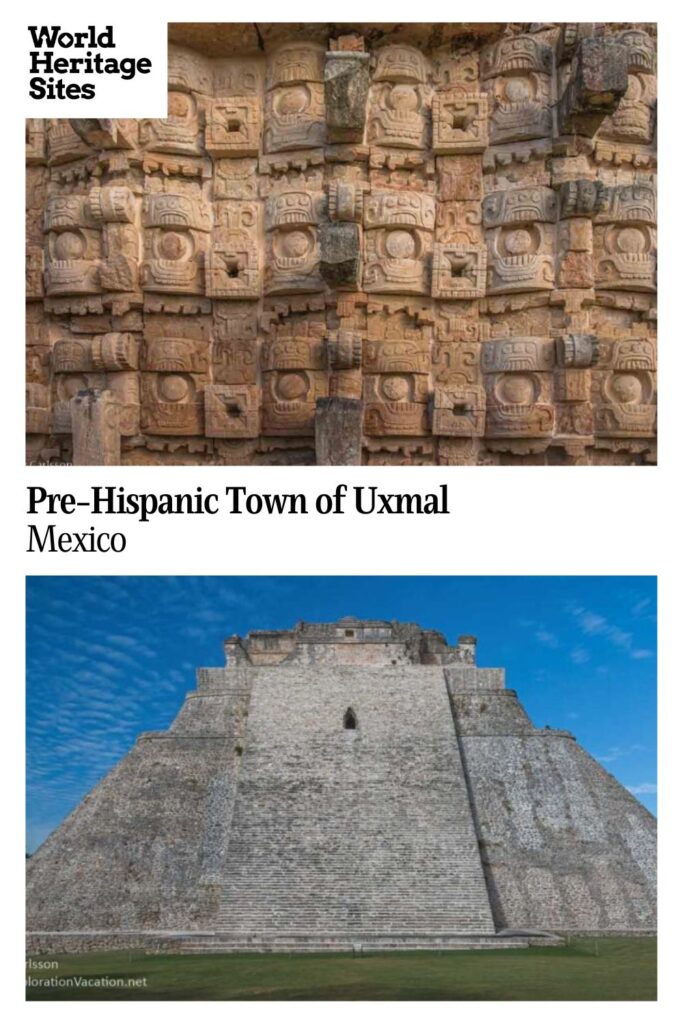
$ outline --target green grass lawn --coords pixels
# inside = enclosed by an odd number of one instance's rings
[[[138,951],[79,955],[34,956],[34,960],[58,960],[57,970],[27,970],[27,978],[146,978],[145,988],[27,988],[27,999],[276,1000],[654,1000],[656,996],[656,938],[605,938],[601,939],[574,939],[565,947],[518,950],[378,953],[354,957],[350,954],[280,954],[146,955]]]

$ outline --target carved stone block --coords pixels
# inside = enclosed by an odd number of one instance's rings
[[[459,87],[445,92],[436,92],[433,102],[433,151],[438,154],[477,153],[483,151],[488,144],[488,99],[485,93],[467,92]]]
[[[135,336],[130,333],[108,333],[91,338],[77,338],[61,339],[54,343],[52,358],[54,373],[73,372],[113,372],[127,370],[136,370],[138,366],[138,348]]]
[[[411,46],[398,44],[390,44],[379,49],[377,53],[377,63],[374,75],[374,81],[404,82],[423,83],[427,82],[428,64],[422,52],[416,48]]]
[[[216,97],[236,97],[259,96],[263,93],[265,81],[265,69],[263,60],[251,57],[240,57],[233,56],[226,58],[218,58],[207,62],[208,70],[210,77],[209,88],[196,88],[192,91],[213,93]]]
[[[127,371],[123,372],[106,372],[105,381],[106,388],[114,397],[118,406],[118,429],[121,437],[131,437],[140,433],[141,402],[140,397],[140,376],[136,372]]]
[[[428,433],[428,376],[411,373],[372,375],[366,376],[364,382],[365,415],[364,422],[364,432],[370,436],[419,435]]]
[[[331,223],[322,225],[319,230],[321,251],[320,264],[321,275],[330,288],[356,291],[360,285],[361,259],[361,236],[359,224],[351,223]]]
[[[429,338],[425,335],[412,337],[373,339],[366,342],[363,355],[363,366],[367,373],[387,373],[391,374],[402,373],[429,374],[431,367],[431,354]]]
[[[26,253],[26,299],[38,299],[42,297],[44,293],[43,282],[43,274],[44,258],[42,248],[34,246],[28,246]]]
[[[91,388],[76,394],[71,403],[71,415],[73,426],[73,439],[74,461],[76,465],[119,465],[121,452],[118,403],[112,392]]]
[[[327,345],[328,363],[331,370],[351,370],[360,368],[362,362],[363,342],[361,333],[347,328],[340,328],[336,331],[330,332],[327,339]]]
[[[207,372],[209,346],[208,341],[199,337],[189,337],[178,329],[174,333],[174,326],[170,323],[164,334],[150,333],[146,335],[143,351],[142,369],[158,373],[202,374]]]
[[[315,431],[315,420],[316,400],[327,396],[327,374],[321,371],[284,370],[263,373],[263,398],[262,433],[267,435],[313,436]]]
[[[469,299],[483,296],[486,292],[486,261],[487,253],[485,247],[438,243],[434,247],[432,279],[432,296],[442,299]]]
[[[294,292],[312,292],[321,290],[324,286],[320,271],[320,249],[317,226],[323,197],[319,194],[302,191],[286,191],[269,197],[266,203],[266,223],[267,237],[265,290],[267,294]]]
[[[143,209],[143,221],[145,228],[145,258],[142,269],[142,278],[144,289],[152,291],[185,294],[202,294],[204,290],[204,255],[208,247],[211,224],[211,212],[209,206],[202,198],[170,193],[158,193],[146,197]]]
[[[515,76],[521,72],[530,72],[551,74],[553,65],[553,55],[551,47],[530,35],[519,35],[505,38],[492,45],[484,48],[481,55],[481,77],[487,79],[505,75]]]
[[[618,42],[627,50],[628,78],[628,86],[614,113],[606,117],[600,129],[600,137],[628,143],[649,144],[652,140],[654,130],[656,99],[655,54],[653,43],[649,36],[644,32],[635,29],[624,31],[617,36]]]
[[[48,434],[50,430],[50,396],[48,387],[39,383],[26,383],[26,433],[30,435]]]
[[[261,365],[263,370],[312,369],[321,370],[326,367],[326,357],[323,333],[324,328],[322,324],[319,335],[298,335],[287,333],[280,333],[264,342],[261,351]]]
[[[212,375],[215,383],[228,384],[256,384],[258,364],[258,346],[255,304],[232,302],[228,303],[214,302],[213,317],[213,339],[211,347]]]
[[[265,149],[269,153],[310,148],[324,145],[327,135],[325,116],[324,89],[322,84],[311,82],[276,87],[266,96]]]
[[[95,370],[92,357],[92,339],[84,337],[57,339],[52,349],[52,368],[54,373],[83,373]]]
[[[79,392],[95,387],[101,391],[106,390],[106,375],[84,372],[78,373],[72,372],[68,373],[64,372],[53,377],[51,406],[52,410],[51,425],[51,433],[57,435],[68,435],[72,433],[71,401]]]
[[[253,96],[237,96],[208,101],[206,113],[205,146],[212,157],[243,157],[259,155],[262,130],[262,118],[260,98]]]
[[[56,196],[48,197],[45,212],[45,230],[47,234],[45,289],[47,295],[82,295],[97,294],[101,291],[100,270],[102,251],[100,230],[93,223],[86,195]]]
[[[201,379],[196,375],[188,373],[164,373],[157,372],[141,374],[142,389],[141,428],[150,434],[169,435],[202,435],[204,431],[203,391]]]
[[[328,194],[328,211],[331,221],[361,222],[363,214],[363,188],[356,183],[334,180],[329,183]]]
[[[66,340],[56,343],[53,358],[54,384],[51,432],[55,434],[70,434],[73,430],[72,414],[73,408],[72,400],[80,392],[94,389],[112,394],[118,407],[117,426],[119,434],[127,437],[137,435],[140,429],[140,393],[139,374],[133,370],[125,370],[113,352],[106,369],[98,345],[99,339],[82,339],[82,345]]]
[[[518,438],[551,436],[554,428],[554,408],[551,402],[547,384],[538,373],[502,373],[486,377],[487,393],[486,436],[493,438]]]
[[[492,145],[505,144],[543,138],[552,133],[551,85],[549,76],[530,71],[524,72],[520,71],[513,77],[500,77],[486,83],[491,111],[489,138]]]
[[[215,222],[210,250],[207,255],[206,274],[206,291],[209,296],[227,299],[259,298],[262,286],[259,256],[259,204],[255,202],[242,202],[234,201],[215,203]]]
[[[580,40],[572,61],[570,77],[560,100],[558,111],[559,125],[561,134],[574,133],[591,137],[595,134],[606,116],[614,113],[628,86],[628,52],[626,47],[612,37],[591,37]]]
[[[365,198],[364,213],[364,223],[366,228],[395,227],[413,227],[430,231],[434,229],[435,221],[435,204],[432,195],[415,192],[395,191],[374,192]]]
[[[656,241],[654,229],[647,224],[635,222],[621,223],[607,225],[596,225],[594,232],[595,283],[597,288],[636,291],[654,291],[656,287],[655,281],[656,263]]]
[[[216,383],[227,384],[240,384],[255,383],[257,372],[257,347],[254,341],[243,338],[215,340],[212,347],[212,356],[213,378]]]
[[[26,146],[25,153],[27,165],[43,164],[46,159],[47,124],[44,120],[35,118],[30,118],[26,120]]]
[[[489,194],[484,201],[483,208],[484,225],[487,229],[489,259],[487,293],[551,289],[554,285],[553,231],[548,224],[556,219],[557,209],[556,195],[549,188],[533,188],[515,189]]]
[[[438,181],[439,185],[438,192],[439,198],[444,201],[452,200],[459,201],[480,201],[483,193],[483,174],[481,161],[478,157],[465,155],[456,157],[437,157]]]
[[[315,415],[315,430],[316,464],[321,465],[335,466],[346,465],[360,465],[362,452],[362,436],[363,408],[360,400],[337,396],[318,400]]]
[[[641,181],[629,185],[621,185],[605,190],[604,199],[595,215],[595,223],[642,223],[655,227],[657,222],[656,195],[652,181]]]
[[[362,52],[335,51],[326,53],[324,77],[325,93],[325,103],[328,139],[333,142],[362,142],[364,134],[367,102],[370,80],[369,67],[370,55]]]
[[[561,402],[588,402],[590,398],[590,375],[586,370],[577,368],[570,368],[557,371],[555,378],[555,398]]]
[[[52,167],[87,157],[92,151],[77,134],[67,120],[52,120],[48,122],[47,141],[47,148],[48,164]]]
[[[287,43],[280,47],[270,60],[268,66],[266,85],[268,89],[279,86],[302,82],[308,82],[323,83],[325,52],[323,48],[311,43],[297,41]]]
[[[526,224],[536,222],[554,222],[557,218],[557,199],[552,189],[543,187],[523,187],[494,192],[486,196],[483,205],[483,220],[485,228],[491,228],[513,224]]]
[[[136,218],[136,206],[134,194],[129,188],[122,186],[93,186],[88,192],[86,205],[87,213],[94,222],[109,223],[134,223]]]
[[[460,387],[451,387],[435,386],[432,408],[432,432],[438,436],[454,436],[479,437],[484,435],[485,429],[486,398],[484,389],[478,386]]]
[[[481,383],[481,345],[457,341],[438,341],[435,347],[434,360],[434,375],[435,383],[443,386],[447,389],[456,386],[463,388],[468,385],[473,385]]]
[[[425,87],[407,82],[394,83],[384,82],[372,86],[370,96],[370,107],[368,117],[368,141],[371,145],[422,150],[425,146],[427,138],[427,95]]]
[[[131,149],[133,144],[121,122],[115,119],[87,119],[70,119],[69,123],[78,136],[90,147],[97,149]]]
[[[206,435],[210,437],[231,438],[246,438],[259,436],[259,411],[260,391],[255,385],[234,385],[215,384],[206,386],[204,394]]]
[[[168,96],[168,119],[143,119],[140,124],[140,142],[145,149],[158,153],[198,156],[202,153],[199,135],[199,115],[196,97],[184,91],[170,90]]]
[[[570,334],[556,338],[556,351],[558,365],[568,368],[589,368],[595,364],[598,358],[598,350],[597,339],[594,335],[580,334]]]
[[[100,281],[103,291],[136,293],[139,287],[140,269],[139,257],[140,247],[140,239],[137,227],[132,223],[105,223],[103,230],[103,259],[100,265]]]
[[[633,370],[654,372],[656,368],[656,356],[654,344],[650,339],[643,337],[639,338],[617,339],[612,341],[600,339],[598,343],[598,354],[595,366],[599,369],[611,369],[617,371],[629,371]]]
[[[227,199],[250,200],[258,199],[257,160],[248,158],[242,159],[216,159],[213,163],[213,196],[215,200]]]
[[[655,380],[652,371],[622,367],[618,365],[614,370],[606,371],[594,370],[592,374],[595,429],[597,435],[611,437],[649,437],[654,435],[656,419],[655,392]]]
[[[366,198],[364,211],[365,233],[365,259],[363,287],[368,292],[402,292],[412,294],[426,294],[428,290],[428,255],[431,250],[431,233],[434,227],[435,210],[433,197],[424,194],[401,192],[372,193]]]
[[[485,373],[543,371],[551,371],[555,363],[555,354],[553,341],[532,337],[514,337],[485,343],[482,347],[482,368]]]
[[[605,208],[608,198],[608,190],[604,183],[598,180],[579,179],[563,182],[559,188],[559,215],[561,219],[577,217],[581,218],[592,217]]]

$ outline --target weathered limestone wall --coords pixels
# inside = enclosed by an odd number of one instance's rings
[[[110,464],[385,464],[636,463],[653,461],[656,400],[655,302],[656,196],[654,25],[415,25],[399,26],[171,25],[168,119],[27,121],[27,458]]]
[[[215,914],[240,764],[249,693],[242,688],[218,698],[189,697],[169,732],[142,734],[131,752],[106,776],[31,858],[27,886],[27,929],[45,931],[152,930],[201,928]]]
[[[493,933],[493,921],[440,667],[398,666],[389,669],[340,667],[328,672],[322,663],[316,670],[284,667],[255,670],[243,765],[226,863],[226,882],[216,923],[220,931],[258,935],[279,930],[310,934],[349,933]],[[357,729],[344,729],[342,719],[350,707],[357,718]]]
[[[537,928],[566,931],[619,932],[656,929],[656,824],[647,810],[569,735],[541,729],[526,735],[462,735],[461,744],[473,797],[480,844],[497,928]]]

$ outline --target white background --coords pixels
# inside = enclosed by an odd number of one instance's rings
[[[681,684],[678,658],[683,609],[680,555],[680,391],[683,332],[673,316],[681,287],[680,240],[680,118],[681,23],[663,4],[606,3],[453,5],[440,2],[334,2],[250,3],[248,9],[207,0],[199,7],[186,2],[166,2],[162,8],[130,4],[43,3],[12,11],[3,35],[3,243],[2,247],[4,412],[3,453],[3,505],[5,648],[3,775],[5,835],[0,849],[5,886],[1,965],[6,974],[3,996],[12,1016],[49,1014],[54,1019],[141,1018],[151,1013],[145,1004],[23,1004],[23,811],[24,575],[29,574],[523,574],[657,574],[660,579],[660,946],[661,983],[659,1004],[552,1004],[423,1004],[386,1007],[341,1004],[204,1004],[201,1008],[164,1004],[163,1014],[178,1020],[198,1013],[211,1020],[238,1013],[241,1018],[340,1019],[350,1014],[368,1019],[386,1011],[403,1021],[415,1014],[450,1022],[455,1014],[487,1018],[533,1019],[618,1016],[627,1021],[671,1014],[679,990],[680,910],[680,762]],[[23,117],[36,115],[27,99],[28,23],[108,24],[136,41],[133,53],[146,56],[153,40],[166,42],[166,21],[316,21],[322,16],[339,21],[391,21],[508,20],[659,21],[660,176],[660,465],[656,468],[532,467],[372,468],[56,468],[24,467],[23,420]],[[26,555],[28,483],[82,495],[94,483],[144,491],[219,491],[231,484],[267,492],[332,490],[338,482],[377,486],[384,491],[430,491],[447,481],[453,513],[447,516],[225,516],[170,517],[139,525],[131,515],[106,524],[104,517],[70,516],[54,520],[61,529],[124,529],[129,541],[124,555]],[[159,111],[140,107],[127,116],[159,115]],[[124,111],[108,109],[103,116],[120,116]]]
[[[165,24],[160,18],[145,24],[144,17],[138,22],[119,17],[117,5],[83,4],[50,4],[49,13],[38,19],[43,4],[29,4],[24,15],[23,36],[20,28],[19,36],[24,54],[24,73],[21,77],[22,94],[26,96],[25,116],[47,118],[78,117],[136,117],[143,110],[148,117],[165,117],[167,113],[167,41]],[[133,78],[127,80],[116,74],[52,74],[45,71],[42,62],[36,75],[30,74],[31,64],[30,53],[37,50],[41,57],[53,54],[54,59],[86,58],[89,51],[94,58],[99,52],[103,59],[147,58],[152,62],[149,71],[142,73],[136,72]],[[27,26],[60,25],[59,37],[64,33],[84,32],[93,23],[96,27],[96,36],[100,34],[111,24],[114,47],[96,47],[56,46],[52,51],[43,46],[36,47]],[[29,83],[34,76],[45,80],[63,78],[65,86],[90,84],[95,86],[95,96],[89,99],[34,99],[29,94]],[[78,9],[85,7],[85,15]]]

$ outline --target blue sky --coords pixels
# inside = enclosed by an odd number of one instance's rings
[[[27,848],[32,851],[133,744],[140,731],[166,729],[180,708],[185,692],[194,689],[194,668],[223,664],[222,640],[228,635],[260,628],[289,628],[298,620],[332,621],[345,615],[405,620],[441,630],[452,643],[461,632],[478,635],[478,665],[507,668],[507,686],[516,689],[535,725],[567,729],[654,813],[656,797],[656,583],[654,577],[136,577],[28,577],[27,582]]]

